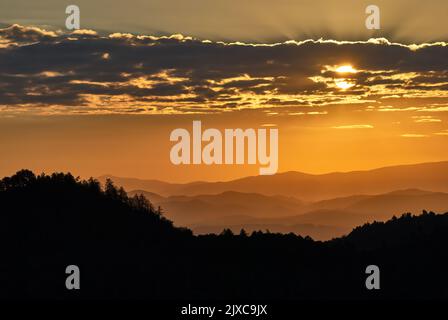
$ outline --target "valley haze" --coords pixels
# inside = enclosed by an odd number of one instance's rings
[[[435,212],[444,212],[448,210],[448,186],[445,182],[448,178],[448,161],[386,167],[372,170],[315,175],[298,172],[287,172],[269,176],[254,176],[223,182],[195,182],[183,184],[170,183],[156,180],[144,180],[132,178],[124,178],[107,175],[98,178],[102,183],[109,177],[116,185],[124,187],[130,194],[143,194],[156,206],[162,207],[165,215],[177,225],[189,227],[197,234],[219,233],[226,227],[237,233],[243,228],[247,231],[264,230],[287,233],[292,232],[322,240],[326,240],[346,234],[355,226],[374,221],[384,221],[407,212],[419,214],[424,210],[431,210]]]

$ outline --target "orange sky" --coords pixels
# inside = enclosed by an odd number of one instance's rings
[[[294,170],[312,173],[368,169],[391,165],[448,160],[448,97],[447,42],[404,44],[382,38],[356,41],[338,41],[329,39],[293,41],[260,44],[205,41],[194,37],[175,35],[167,37],[121,33],[110,34],[85,29],[73,33],[17,24],[0,29],[0,176],[9,175],[22,168],[29,168],[38,172],[69,171],[84,177],[106,174],[181,182],[200,180],[228,180],[258,173],[259,165],[188,165],[174,166],[170,161],[170,132],[178,127],[191,130],[192,120],[201,120],[204,128],[230,129],[241,128],[279,128],[279,172]]]
[[[392,113],[390,119],[381,119],[368,111],[350,119],[332,119],[327,115],[299,116],[266,116],[250,110],[238,115],[233,114],[206,116],[124,116],[120,115],[100,116],[42,117],[38,118],[0,119],[0,141],[2,148],[2,156],[0,160],[1,175],[8,175],[21,168],[29,168],[38,172],[69,171],[85,177],[106,174],[130,177],[153,178],[170,181],[183,182],[195,180],[226,180],[248,175],[257,175],[259,165],[223,165],[219,166],[191,165],[175,166],[170,163],[169,152],[173,143],[169,141],[170,131],[178,127],[191,128],[192,120],[202,120],[204,127],[226,128],[251,126],[256,127],[266,123],[276,123],[279,130],[279,171],[297,170],[314,173],[366,169],[389,165],[444,160],[448,159],[448,149],[443,147],[448,141],[448,135],[436,135],[432,132],[442,131],[442,124],[418,124],[419,130],[411,130],[428,135],[424,137],[403,137],[404,132],[412,132],[403,129],[403,125],[393,124],[398,119],[404,120],[403,113]],[[338,129],[334,125],[364,124],[369,122],[374,128]],[[408,115],[408,122],[405,126],[417,127],[412,122],[412,116]]]

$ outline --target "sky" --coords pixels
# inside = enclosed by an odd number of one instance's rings
[[[371,37],[386,37],[392,41],[411,42],[423,42],[445,40],[448,33],[448,22],[446,18],[448,3],[444,0],[430,0],[426,1],[414,0],[377,0],[373,1],[353,0],[336,1],[332,0],[248,0],[244,1],[236,0],[129,0],[125,1],[109,0],[78,0],[74,1],[48,0],[33,1],[25,0],[2,0],[0,7],[0,23],[7,25],[16,23],[24,25],[38,25],[53,29],[63,28],[65,23],[65,9],[67,5],[76,4],[81,8],[81,28],[107,32],[127,32],[156,35],[169,35],[179,33],[205,39],[220,41],[270,42],[290,40],[299,40],[324,37],[340,40],[365,40]],[[381,30],[371,31],[364,28],[365,8],[373,4],[381,8]]]
[[[200,180],[227,180],[258,173],[259,165],[174,166],[168,158],[173,143],[169,139],[170,132],[177,128],[191,129],[193,120],[201,120],[205,128],[279,128],[279,171],[300,171],[314,173],[368,169],[390,165],[448,160],[448,79],[446,14],[448,3],[437,1],[377,1],[382,17],[380,30],[368,31],[364,26],[366,2],[360,1],[288,1],[213,1],[116,1],[79,1],[82,30],[68,31],[64,29],[66,3],[62,1],[42,1],[3,1],[0,15],[0,176],[11,174],[22,168],[30,168],[38,172],[69,171],[84,177],[106,174],[181,182]]]

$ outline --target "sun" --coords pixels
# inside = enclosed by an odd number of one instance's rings
[[[335,69],[336,72],[341,73],[357,73],[357,70],[350,65],[341,65]]]
[[[351,87],[355,86],[355,83],[349,79],[340,78],[334,80],[335,82],[336,87],[342,90],[346,90],[351,88]],[[352,65],[346,64],[348,65],[343,65],[337,66],[334,70],[335,72],[343,74],[351,73],[351,74],[359,72]]]
[[[349,89],[350,88],[354,86],[355,86],[355,84],[343,79],[341,80],[335,80],[335,83],[337,87],[343,90]]]

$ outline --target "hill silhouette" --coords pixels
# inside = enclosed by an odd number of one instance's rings
[[[437,192],[448,192],[448,186],[446,182],[448,178],[448,161],[440,162],[393,166],[364,171],[340,172],[313,175],[299,172],[288,172],[280,173],[270,176],[261,176],[247,177],[235,180],[223,182],[195,182],[183,184],[168,183],[155,180],[145,180],[107,176],[99,177],[100,182],[109,177],[117,184],[128,190],[134,190],[138,189],[156,193],[164,196],[179,195],[190,196],[194,195],[215,194],[231,191],[246,193],[257,193],[265,195],[279,195],[295,197],[303,201],[315,201],[350,196],[357,194],[378,194],[413,188]]]
[[[194,236],[188,229],[174,227],[172,223],[163,217],[163,210],[156,208],[142,196],[129,197],[123,189],[118,189],[109,180],[103,188],[93,179],[84,181],[67,174],[37,175],[27,170],[22,170],[13,176],[2,179],[0,183],[0,196],[2,260],[0,267],[0,298],[17,299],[94,299],[117,298],[166,299],[186,298],[191,299],[317,299],[448,298],[446,270],[448,266],[448,214],[437,215],[428,211],[419,216],[404,215],[386,222],[378,222],[355,228],[348,236],[325,242],[314,241],[310,238],[297,235],[260,232],[234,234],[226,229],[219,235]],[[366,265],[377,264],[381,270],[381,291],[368,291],[364,286]],[[81,291],[65,290],[65,267],[72,264],[79,266],[81,271]]]

